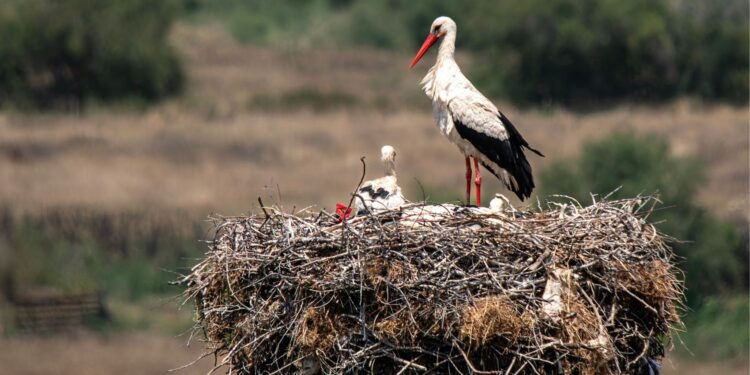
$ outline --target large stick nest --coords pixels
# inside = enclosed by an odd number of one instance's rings
[[[216,219],[217,230],[206,257],[184,279],[188,296],[195,299],[198,325],[205,334],[209,351],[234,373],[400,373],[601,374],[613,373],[646,374],[662,359],[673,329],[681,327],[678,310],[684,295],[671,252],[662,234],[645,221],[655,200],[649,196],[635,199],[599,202],[584,208],[576,204],[552,204],[541,212],[496,211],[447,205],[438,206],[418,205],[354,218],[341,223],[326,212],[289,214],[270,208],[256,216]]]

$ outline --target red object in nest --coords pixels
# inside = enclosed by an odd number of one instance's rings
[[[342,222],[346,220],[351,214],[352,210],[353,209],[348,207],[348,206],[341,203],[336,203],[336,207],[335,212],[338,216],[339,218],[339,222]]]

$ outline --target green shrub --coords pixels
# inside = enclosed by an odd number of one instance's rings
[[[469,48],[484,54],[473,76],[491,94],[504,96],[520,103],[557,103],[589,106],[606,101],[628,99],[637,101],[669,98],[680,95],[694,95],[709,99],[745,103],[748,99],[748,2],[739,0],[708,2],[695,0],[669,1],[664,0],[600,1],[554,0],[534,0],[519,2],[500,2],[480,0],[457,15],[467,27],[462,27],[459,42],[464,41]]]
[[[71,0],[67,1],[45,0],[9,0],[0,4],[0,64],[0,104],[9,103],[47,107],[82,102],[88,100],[108,101],[120,99],[156,100],[177,92],[183,84],[183,72],[177,56],[167,41],[169,29],[179,10],[177,0],[152,1],[148,0]]]
[[[679,90],[683,92],[694,93],[704,98],[725,99],[746,105],[748,98],[748,60],[750,41],[750,33],[748,33],[748,2],[736,0],[711,1],[685,0],[678,3],[677,16],[682,21],[675,36],[677,45],[680,47],[678,51]]]
[[[688,330],[680,336],[684,343],[685,348],[677,347],[683,351],[694,354],[696,358],[728,359],[733,358],[747,358],[750,347],[750,321],[748,317],[750,313],[750,305],[746,295],[737,295],[725,298],[706,298],[702,304],[691,311],[685,321]]]
[[[708,16],[690,6],[678,8],[677,4],[698,3],[694,1],[673,2],[645,0],[621,1],[532,0],[521,2],[482,2],[480,6],[468,9],[467,21],[473,27],[465,39],[473,49],[486,52],[475,76],[493,93],[504,95],[518,102],[535,103],[550,101],[566,104],[579,104],[626,98],[638,100],[659,99],[682,95],[698,95],[706,98],[747,101],[748,60],[747,2],[729,1],[743,6],[727,7],[724,1],[706,5]]]
[[[486,5],[470,9],[469,23],[479,28],[470,34],[467,42],[475,49],[485,51],[488,57],[483,59],[477,75],[481,82],[487,82],[490,92],[507,96],[515,101],[536,103],[550,101],[566,104],[621,98],[664,98],[675,94],[677,76],[677,48],[670,29],[673,19],[666,2],[647,0],[621,1],[532,0],[523,2],[482,3]]]
[[[590,193],[605,195],[620,187],[613,197],[630,197],[640,194],[647,194],[657,191],[663,204],[650,218],[660,230],[677,239],[673,246],[682,260],[680,265],[685,274],[688,304],[692,306],[699,306],[706,297],[748,291],[746,276],[748,272],[747,245],[734,225],[716,218],[703,208],[693,203],[695,192],[703,181],[702,166],[697,162],[672,157],[666,141],[652,136],[637,136],[631,133],[616,133],[599,141],[585,145],[580,158],[556,163],[541,173],[539,195],[544,196],[555,194],[569,195],[582,202],[590,201]]]

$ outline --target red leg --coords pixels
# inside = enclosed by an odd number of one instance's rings
[[[474,158],[475,179],[476,193],[476,202],[477,206],[481,206],[481,190],[482,176],[481,176],[479,164],[477,158]]]
[[[471,179],[472,175],[470,158],[466,156],[465,160],[466,164],[466,204],[470,206],[471,184]]]

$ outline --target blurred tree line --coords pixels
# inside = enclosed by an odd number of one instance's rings
[[[431,22],[439,15],[450,15],[459,25],[458,49],[479,52],[472,79],[484,90],[493,95],[506,97],[518,103],[535,104],[548,102],[578,105],[592,101],[596,104],[614,100],[660,100],[682,95],[698,96],[705,99],[745,103],[748,99],[748,44],[748,2],[743,0],[704,1],[700,0],[544,0],[509,1],[482,0],[466,1],[326,0],[297,1],[231,0],[189,0],[193,12],[202,12],[224,20],[239,39],[251,42],[278,46],[293,43],[304,45],[357,46],[363,45],[414,52],[427,33]]]
[[[0,4],[0,91],[0,105],[10,102],[19,106],[77,106],[85,100],[109,101],[115,99],[130,99],[153,101],[179,91],[184,79],[179,59],[167,39],[172,23],[179,14],[180,5],[179,1],[123,0],[112,1],[94,0],[2,0]]]
[[[290,44],[309,46],[321,44],[333,47],[368,46],[414,52],[437,15],[449,15],[459,23],[459,49],[478,53],[471,77],[485,92],[525,104],[552,103],[577,105],[617,100],[658,100],[683,95],[740,103],[748,101],[748,3],[744,0],[542,0],[508,1],[478,0],[463,2],[444,0],[425,1],[366,0],[2,0],[0,10],[0,104],[11,101],[43,106],[62,100],[139,98],[149,102],[178,92],[185,78],[177,56],[167,41],[171,24],[178,19],[219,18],[240,40],[279,47]]]

